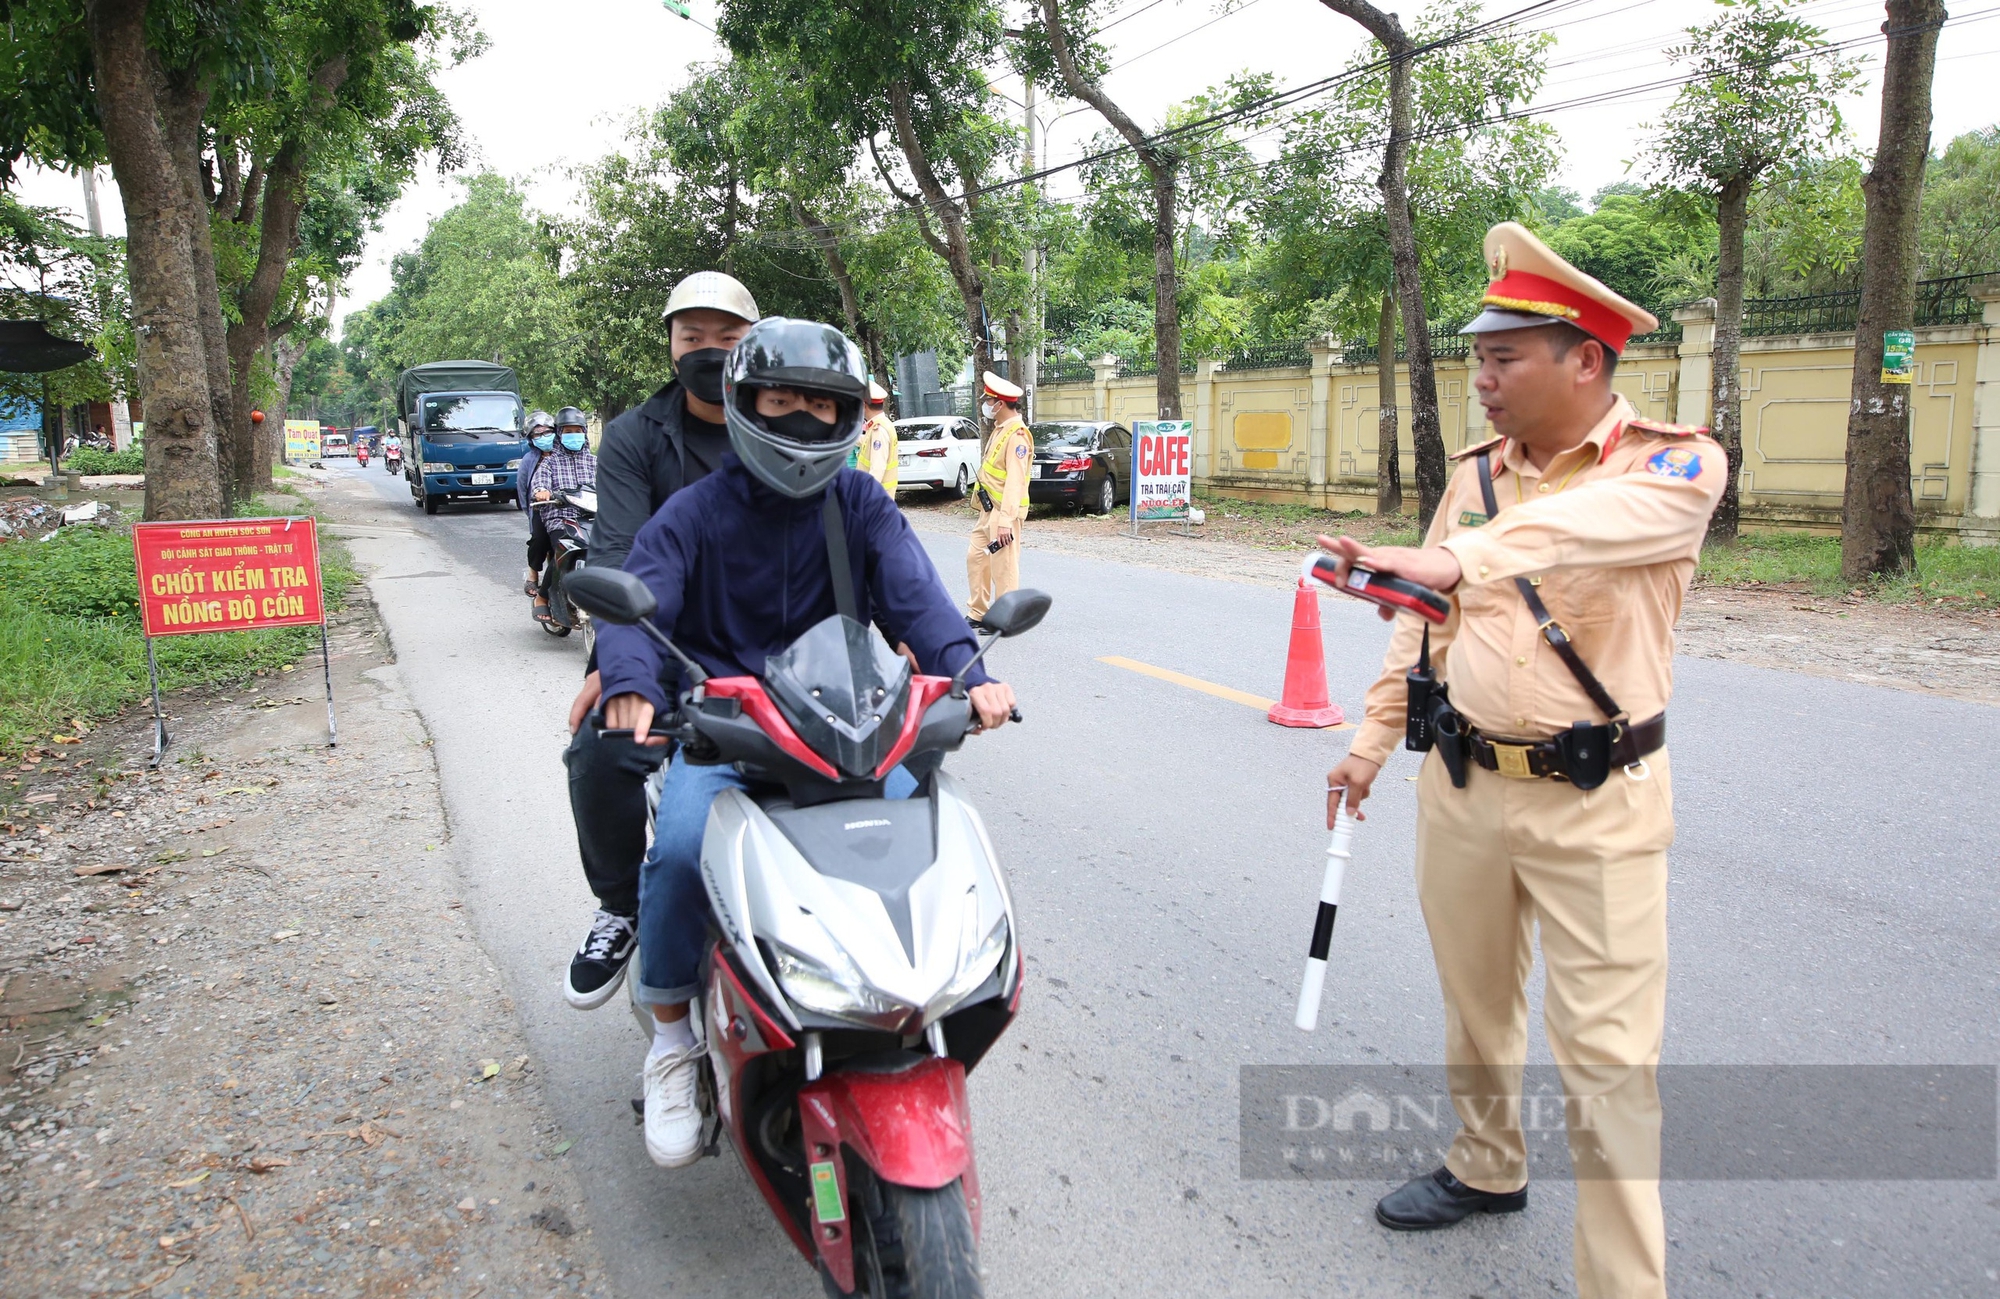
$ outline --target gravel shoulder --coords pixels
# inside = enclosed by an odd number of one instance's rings
[[[308,661],[219,697],[169,699],[173,744],[160,771],[149,771],[150,716],[126,716],[0,776],[0,1176],[0,1293],[9,1296],[172,1294],[607,1294],[576,1179],[504,985],[463,914],[429,741],[362,589],[331,628],[340,747],[328,750],[320,664]]]
[[[1724,586],[1696,578],[1677,627],[1680,654],[1857,681],[2000,706],[2000,611],[1978,614],[1850,596],[1829,600],[1800,585]],[[1135,539],[1124,515],[1091,517],[1038,507],[1030,515],[1022,543],[1027,551],[1048,550],[1213,578],[1290,589],[1313,530],[1259,518],[1231,518],[1222,506],[1211,504],[1207,522],[1184,538],[1176,524],[1148,524]],[[971,504],[904,496],[900,501],[915,526],[925,531],[969,533],[976,514]],[[1376,537],[1382,530],[1372,518],[1340,520],[1356,536]]]

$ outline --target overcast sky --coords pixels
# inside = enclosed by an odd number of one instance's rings
[[[473,168],[489,167],[521,180],[535,205],[548,211],[575,207],[568,169],[617,148],[633,115],[654,106],[685,81],[691,67],[723,55],[712,34],[651,0],[460,0],[477,15],[493,46],[486,55],[439,78],[473,141]],[[1158,122],[1167,107],[1243,69],[1273,72],[1282,87],[1315,81],[1341,69],[1363,43],[1358,28],[1314,0],[1247,0],[1225,13],[1216,0],[1121,0],[1102,34],[1115,62],[1106,86],[1116,101],[1142,122]],[[1557,0],[1526,21],[1558,36],[1538,104],[1554,104],[1671,76],[1662,52],[1687,24],[1713,11],[1689,0]],[[2000,69],[2000,7],[1974,1],[1943,32],[1934,95],[1933,143],[1999,121],[1989,81]],[[1550,113],[1565,148],[1561,181],[1584,196],[1625,176],[1644,129],[1673,95],[1663,90]],[[392,209],[338,305],[342,315],[388,292],[388,257],[421,241],[428,221],[457,201],[458,182],[427,170]],[[1075,159],[1103,125],[1088,108],[1044,97],[1037,110],[1047,127],[1041,165]],[[1812,0],[1801,11],[1837,39],[1866,35],[1883,21],[1880,0]],[[19,188],[24,201],[72,209],[81,224],[81,181],[67,175],[29,172]],[[1858,147],[1873,149],[1881,39],[1871,44],[1868,85],[1844,109]],[[109,233],[122,233],[123,217],[107,168],[99,178]],[[1051,181],[1050,192],[1064,198],[1078,192],[1074,171]],[[1514,12],[1532,0],[1488,0],[1488,16]],[[1019,78],[999,77],[995,89],[1017,101],[1023,97]],[[714,22],[715,0],[693,0],[696,20]]]

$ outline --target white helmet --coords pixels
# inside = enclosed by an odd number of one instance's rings
[[[760,312],[751,294],[742,283],[726,273],[715,271],[702,271],[686,276],[673,289],[663,313],[662,320],[668,323],[678,312],[694,309],[711,309],[731,314],[753,324],[760,320]]]

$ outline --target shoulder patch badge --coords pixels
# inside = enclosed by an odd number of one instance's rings
[[[1691,481],[1701,473],[1702,463],[1700,454],[1692,449],[1684,447],[1669,447],[1658,451],[1646,461],[1646,470],[1654,475]]]
[[[1014,454],[1018,457],[1025,457],[1027,454],[1027,447],[1025,443],[1017,443]]]
[[[1461,527],[1479,527],[1488,521],[1488,516],[1483,513],[1468,510],[1460,513],[1457,522]]]

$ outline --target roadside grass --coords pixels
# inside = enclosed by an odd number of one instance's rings
[[[1890,604],[1918,604],[1980,610],[2000,608],[2000,548],[1919,544],[1914,573],[1855,586],[1842,580],[1839,538],[1787,533],[1745,533],[1734,544],[1705,546],[1700,559],[1699,580],[1713,585],[1737,587],[1801,586],[1821,597],[1838,597],[1855,594]]]
[[[130,533],[122,529],[68,528],[46,541],[19,539],[0,542],[0,758],[9,758],[70,735],[145,699],[149,689],[145,647],[136,599],[137,587]],[[163,691],[229,685],[256,675],[275,673],[317,651],[319,634],[314,626],[165,637],[154,643]],[[343,545],[321,533],[320,546],[327,608],[339,608],[358,576]],[[307,513],[301,501],[266,497],[244,513]]]

